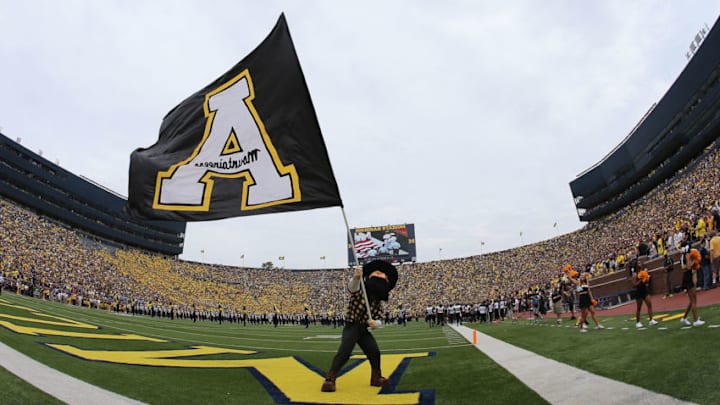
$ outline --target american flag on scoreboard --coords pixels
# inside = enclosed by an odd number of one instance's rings
[[[368,236],[366,239],[357,241],[355,243],[355,249],[359,258],[364,258],[368,257],[368,252],[372,249],[378,249],[379,243],[375,241],[372,237]]]

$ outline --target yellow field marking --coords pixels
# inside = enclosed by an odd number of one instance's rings
[[[61,320],[59,321],[53,321],[43,320],[35,318],[24,317],[11,315],[7,314],[0,314],[0,317],[10,319],[50,325],[71,327],[89,329],[99,329],[97,326],[68,319],[40,314],[36,314],[38,315],[47,316],[53,318]]]
[[[242,350],[202,346],[194,346],[189,349],[146,351],[120,351],[84,350],[69,345],[47,344],[53,348],[87,360],[124,364],[170,367],[222,368],[237,367],[244,367],[245,360],[208,360],[188,359],[187,357],[223,354],[255,354],[255,351]]]
[[[678,319],[682,316],[682,314],[678,315],[674,315],[670,316],[669,314],[657,314],[653,316],[653,319],[657,320],[668,321]],[[635,321],[635,317],[633,317],[628,320]],[[642,315],[641,313],[641,317],[642,319]]]
[[[57,320],[59,321],[50,321],[33,318],[23,317],[7,314],[0,313],[0,317],[31,322],[60,326],[74,327],[88,329],[99,329],[97,326],[62,317],[51,315],[43,313],[31,308],[19,305],[13,305],[4,300],[0,300],[0,305],[28,311],[35,316],[43,317]]]
[[[251,368],[260,374],[293,403],[387,405],[391,404],[406,405],[418,404],[421,399],[421,392],[388,393],[380,394],[381,388],[369,386],[370,365],[364,356],[352,356],[353,359],[365,360],[337,378],[337,391],[332,393],[324,393],[319,390],[325,377],[295,357],[256,359],[200,359],[191,357],[225,354],[247,355],[257,353],[253,351],[203,346],[195,346],[189,349],[150,351],[119,351],[85,350],[68,345],[52,344],[48,343],[47,346],[85,360],[124,364],[166,367],[217,368]],[[168,342],[164,340],[130,334],[108,334],[64,331],[34,327],[21,326],[5,320],[0,320],[0,326],[16,333],[34,336],[42,335],[94,339],[135,340],[158,342]],[[5,314],[0,314],[0,318],[56,326],[87,329],[99,329],[97,326],[38,312],[31,308],[11,304],[0,298],[0,304],[28,311],[38,317],[50,318],[55,320],[42,319]],[[382,362],[385,375],[392,375],[405,359],[421,357],[428,357],[430,353],[394,354],[382,355]],[[261,377],[263,384],[268,384]]]
[[[657,320],[668,316],[668,314],[655,314],[653,317],[653,319]],[[635,321],[636,319],[634,316],[632,316],[634,317],[627,319],[631,321]],[[644,313],[641,313],[641,320],[643,317]]]
[[[126,340],[134,340],[158,342],[168,342],[165,340],[153,338],[132,334],[125,334],[117,335],[109,334],[91,333],[64,331],[31,327],[20,326],[7,321],[0,321],[0,326],[1,326],[16,333],[34,336],[42,335],[53,336],[74,337],[78,338],[99,339]]]
[[[319,391],[325,377],[310,369],[294,357],[288,357],[261,359],[214,359],[210,360],[179,358],[172,358],[216,354],[248,354],[253,353],[248,351],[204,346],[195,346],[191,349],[152,351],[110,351],[84,350],[69,345],[47,344],[52,348],[86,360],[126,364],[167,367],[215,368],[253,368],[265,377],[293,403],[340,404],[393,404],[404,405],[419,404],[420,392],[412,392],[379,394],[381,388],[369,386],[370,368],[369,362],[365,361],[348,372],[337,378],[337,392],[325,393]],[[390,375],[406,358],[427,357],[428,353],[382,355],[382,362],[386,375]],[[353,356],[354,359],[364,359],[364,356]]]
[[[21,305],[11,304],[10,302],[3,299],[0,299],[0,305],[6,306],[8,307],[20,309],[25,310],[32,312],[37,312],[32,308],[26,307]]]

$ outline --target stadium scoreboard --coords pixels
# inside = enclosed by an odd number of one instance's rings
[[[380,259],[395,263],[416,262],[416,254],[415,233],[414,224],[399,224],[395,225],[374,226],[361,228],[353,228],[350,230],[352,241],[348,239],[348,262],[350,267],[354,264],[355,260],[352,249],[354,245],[359,264],[363,264],[371,260]]]

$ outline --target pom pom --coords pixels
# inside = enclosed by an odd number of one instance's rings
[[[596,299],[593,299],[591,303],[592,303],[592,306],[597,306],[598,302]]]
[[[576,278],[579,274],[578,272],[574,270],[570,270],[568,274],[570,278]]]
[[[563,272],[566,273],[571,272],[569,271],[573,270],[572,265],[568,264],[566,264],[563,269]]]
[[[649,273],[645,270],[640,270],[642,271],[638,272],[638,279],[639,279],[644,283],[645,283],[649,282],[650,278],[650,277]]]
[[[689,257],[693,260],[693,270],[697,270],[701,268],[700,267],[701,255],[697,249],[691,249],[689,253]]]

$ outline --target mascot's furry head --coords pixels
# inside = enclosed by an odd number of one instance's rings
[[[398,272],[394,265],[384,260],[374,260],[363,265],[363,277],[367,290],[368,296],[372,296],[381,300],[387,301],[389,292],[395,287],[398,279]],[[377,271],[382,272],[386,276],[386,280],[378,277],[371,277],[372,274]]]

